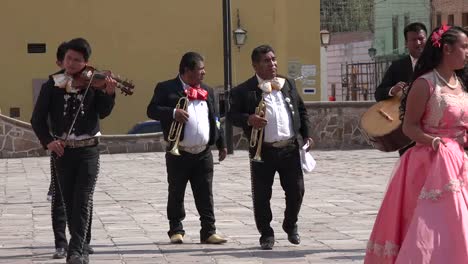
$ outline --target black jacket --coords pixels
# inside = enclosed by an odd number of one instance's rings
[[[147,116],[152,119],[160,121],[165,140],[167,141],[171,124],[174,121],[173,114],[174,109],[177,103],[180,98],[186,96],[183,87],[183,85],[178,76],[174,79],[168,80],[157,84],[154,90],[154,94],[147,108]],[[217,126],[217,122],[219,122],[219,116],[217,108],[215,104],[213,89],[202,83],[200,87],[208,91],[208,97],[207,102],[209,113],[210,135],[208,144],[211,145],[216,144],[217,148],[221,149],[225,148],[224,135],[222,128]],[[185,125],[182,130],[180,140],[183,141],[184,129]]]
[[[233,125],[243,128],[245,136],[250,140],[251,132],[252,127],[247,124],[248,116],[255,113],[255,109],[258,105],[262,97],[262,91],[258,87],[258,80],[255,74],[254,76],[243,83],[232,89],[230,99],[230,111],[227,116],[232,120]],[[302,99],[297,92],[294,81],[290,79],[286,79],[284,86],[281,90],[285,99],[290,98],[293,109],[286,107],[291,115],[292,119],[295,136],[301,135],[304,138],[312,138],[312,132],[311,125],[308,114]]]
[[[380,85],[376,89],[375,93],[375,97],[376,101],[381,101],[390,98],[389,93],[390,89],[396,84],[401,81],[408,83],[412,80],[413,70],[411,59],[409,55],[401,59],[393,61],[392,63],[386,72],[382,81]]]
[[[69,130],[79,104],[78,96],[84,94],[84,89],[77,94],[66,93],[65,89],[55,87],[53,79],[49,75],[49,80],[42,85],[31,119],[31,124],[33,129],[41,144],[46,148],[49,143],[54,140],[54,137],[60,137]],[[107,95],[103,90],[97,90],[90,88],[85,98],[83,110],[78,116],[72,132],[77,136],[85,134],[93,135],[100,131],[99,120],[108,116],[111,112],[115,103],[115,95]]]

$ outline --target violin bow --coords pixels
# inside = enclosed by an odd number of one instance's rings
[[[71,133],[74,126],[76,122],[78,116],[80,112],[84,105],[84,101],[89,90],[91,86],[91,84],[95,74],[95,71],[93,71],[93,72],[88,83],[87,87],[85,91],[82,99],[76,113],[75,114],[74,118],[68,132],[65,137],[64,141],[66,141]]]

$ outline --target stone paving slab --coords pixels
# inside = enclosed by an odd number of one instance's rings
[[[184,222],[186,233],[185,244],[177,245],[168,244],[166,210],[167,189],[164,153],[115,154],[101,156],[101,169],[95,194],[92,245],[97,252],[90,257],[93,264],[200,263],[233,264],[268,263],[362,263],[367,240],[392,170],[398,158],[398,153],[384,153],[374,150],[356,150],[352,151],[313,151],[317,166],[313,173],[304,175],[306,190],[298,227],[303,242],[298,246],[290,244],[281,228],[284,208],[284,193],[276,177],[271,204],[274,217],[272,224],[277,242],[272,251],[259,250],[258,235],[253,218],[248,160],[246,151],[237,151],[221,163],[215,165],[214,196],[218,231],[230,240],[226,245],[206,245],[198,243],[200,226],[191,191],[187,188],[185,203],[187,216]],[[17,264],[40,264],[65,263],[65,261],[50,259],[54,249],[50,215],[50,203],[45,200],[50,178],[49,158],[0,159],[0,263]]]

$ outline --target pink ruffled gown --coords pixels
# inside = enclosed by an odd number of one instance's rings
[[[446,142],[446,146],[441,144],[437,151],[433,150],[431,146],[417,145],[407,151],[401,158],[395,170],[378,214],[367,246],[364,264],[384,264],[389,263],[408,264],[412,263],[417,264],[429,263],[434,264],[458,264],[468,263],[468,191],[467,166],[468,158],[463,149],[468,122],[468,94],[464,92],[460,95],[445,94],[441,92],[441,85],[437,80],[434,73],[430,72],[421,77],[427,81],[431,89],[431,96],[428,102],[421,124],[424,131],[431,135],[440,137]]]

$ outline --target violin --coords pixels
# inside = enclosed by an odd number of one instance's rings
[[[106,77],[110,77],[118,83],[116,87],[120,89],[123,94],[128,95],[132,95],[135,87],[131,81],[123,80],[113,74],[108,70],[99,70],[89,65],[84,68],[82,72],[74,76],[71,85],[74,89],[79,89],[77,90],[85,89],[89,86],[96,89],[105,89],[106,85],[105,86],[105,81]],[[91,80],[91,84],[89,83]]]

